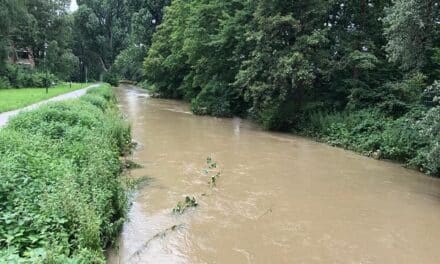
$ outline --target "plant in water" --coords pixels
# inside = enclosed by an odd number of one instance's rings
[[[207,168],[203,170],[203,174],[206,176],[210,176],[210,184],[211,188],[216,187],[216,183],[218,178],[220,177],[221,173],[218,169],[218,167],[217,163],[213,160],[211,156],[208,156],[206,160],[207,164]]]
[[[195,198],[196,197],[192,197],[186,196],[184,201],[179,201],[175,208],[173,209],[173,213],[182,214],[185,210],[189,208],[198,206],[198,204]]]

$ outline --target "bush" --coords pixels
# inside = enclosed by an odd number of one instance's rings
[[[18,65],[12,64],[7,64],[4,70],[0,74],[4,76],[2,78],[5,83],[9,83],[9,87],[4,87],[1,84],[2,81],[0,79],[0,88],[7,88],[12,87],[16,88],[29,87],[35,87],[39,88],[46,87],[46,85],[51,86],[55,84],[59,81],[56,76],[50,73],[41,72],[22,67]]]
[[[423,94],[423,102],[428,106],[436,106],[440,105],[440,81],[435,81],[433,84],[426,89],[425,90]]]
[[[320,112],[312,114],[304,121],[300,133],[318,138],[330,144],[363,153],[369,154],[376,153],[376,157],[395,160],[404,162],[410,166],[420,168],[429,174],[436,175],[440,175],[440,162],[439,158],[440,146],[440,107],[429,109],[422,107],[414,107],[407,114],[397,119],[393,119],[384,115],[379,109],[366,109],[357,111],[349,112],[330,113]]]
[[[87,94],[96,95],[102,97],[107,101],[111,103],[115,103],[116,102],[116,98],[114,94],[110,88],[106,86],[100,86],[93,89],[89,89],[87,92]]]
[[[2,213],[0,220],[0,262],[57,263],[105,263],[103,250],[116,237],[123,223],[127,205],[125,191],[118,176],[121,170],[119,155],[125,151],[130,140],[130,129],[112,103],[108,102],[104,109],[89,102],[90,98],[46,105],[36,110],[23,113],[12,120],[0,133],[0,209]],[[108,100],[96,94],[110,91],[109,87],[100,87],[98,92],[90,92],[97,101]]]
[[[91,94],[87,94],[83,96],[80,99],[89,103],[101,109],[101,110],[105,110],[108,107],[109,101],[108,101],[103,97],[96,95]]]
[[[412,163],[425,169],[426,172],[433,175],[440,175],[440,106],[438,106],[429,110],[426,115],[418,124],[419,132],[422,136],[427,142],[424,148],[420,150],[418,155],[412,162]]]
[[[109,70],[111,71],[106,72],[103,77],[103,81],[112,85],[113,86],[117,86],[119,85],[119,81],[120,79],[116,72],[112,71],[114,70]]]
[[[195,114],[200,115],[211,115],[221,117],[228,117],[232,116],[233,112],[231,106],[233,99],[233,95],[228,90],[228,84],[211,81],[199,94],[196,98],[192,100],[191,105],[191,109]]]
[[[0,89],[11,88],[11,86],[9,81],[10,80],[4,77],[0,77]]]

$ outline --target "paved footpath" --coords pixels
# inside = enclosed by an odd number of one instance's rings
[[[0,128],[6,124],[10,118],[14,116],[23,111],[27,111],[30,110],[35,109],[47,103],[52,102],[60,101],[77,98],[85,94],[88,89],[98,86],[100,84],[95,84],[79,90],[57,96],[47,100],[36,103],[26,107],[11,111],[2,113],[0,113]]]

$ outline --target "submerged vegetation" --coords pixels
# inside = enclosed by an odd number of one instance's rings
[[[208,156],[206,160],[207,166],[208,167],[204,169],[203,172],[204,175],[210,177],[210,183],[209,181],[211,188],[217,187],[216,186],[218,177],[219,178],[221,174],[221,172],[216,168],[218,167],[216,162],[213,160],[211,156]]]
[[[206,160],[207,167],[204,169],[202,171],[203,176],[211,178],[210,179],[209,184],[212,190],[215,186],[216,188],[217,180],[221,175],[221,171],[218,170],[218,166],[216,162],[213,160],[211,156],[208,156]],[[197,207],[198,205],[197,201],[196,201],[195,197],[186,196],[184,200],[177,203],[176,207],[173,208],[172,212],[178,214],[182,214],[188,209],[192,207]],[[203,197],[207,194],[202,194]]]
[[[173,213],[181,214],[185,212],[188,208],[195,207],[199,206],[195,198],[196,197],[192,197],[186,196],[184,201],[179,201],[175,208],[173,208]]]
[[[101,85],[100,87],[90,90],[86,96],[76,100],[50,104],[33,111],[23,113],[11,120],[7,126],[0,131],[0,209],[2,213],[0,220],[0,263],[105,263],[103,249],[111,243],[117,235],[124,221],[127,208],[126,193],[119,177],[122,167],[119,157],[125,153],[130,142],[130,127],[123,119],[115,105],[115,98],[109,86]]]
[[[251,118],[270,130],[293,131],[316,137],[329,143],[362,152],[371,153],[378,157],[401,161],[433,175],[438,175],[440,171],[438,156],[440,140],[438,130],[440,59],[440,5],[434,0],[412,0],[336,1],[268,0],[248,1],[175,0],[165,9],[163,23],[158,27],[144,62],[145,77],[148,89],[158,96],[188,100],[195,114],[230,117],[236,115]]]

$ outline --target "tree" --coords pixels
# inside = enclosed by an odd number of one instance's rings
[[[25,17],[24,0],[1,0],[0,3],[0,66],[0,70],[4,69],[6,59],[8,55],[13,37],[17,34],[18,27],[23,17]]]
[[[83,67],[87,67],[92,78],[99,78],[103,75],[114,75],[118,73],[126,78],[135,78],[136,82],[140,80],[141,74],[138,68],[141,68],[144,55],[139,57],[140,52],[146,54],[146,48],[150,46],[153,33],[156,27],[162,20],[162,11],[165,5],[169,4],[169,0],[150,0],[146,1],[136,0],[78,0],[79,8],[74,14],[75,40],[74,51],[76,55],[80,57]],[[132,62],[133,66],[122,65],[120,63]],[[115,61],[118,65],[113,68]]]
[[[187,58],[183,52],[183,45],[185,38],[184,33],[184,29],[187,25],[187,20],[191,4],[184,0],[174,0],[170,6],[165,9],[164,20],[162,24],[158,26],[157,31],[154,35],[152,44],[144,63],[144,69],[147,80],[152,84],[152,88],[154,92],[166,97],[177,98],[183,98],[183,93],[180,88],[183,81],[189,70],[187,63]]]
[[[88,67],[91,78],[99,79],[102,74],[110,71],[113,63],[119,53],[126,48],[129,42],[127,37],[129,33],[130,23],[129,14],[125,0],[78,0],[79,8],[74,15],[75,40],[74,49],[75,54],[79,57],[84,67]]]
[[[393,5],[386,9],[385,25],[385,32],[388,42],[386,46],[390,61],[397,63],[403,71],[408,72],[421,71],[431,77],[431,79],[438,78],[438,71],[431,71],[440,66],[439,56],[440,50],[439,42],[440,44],[440,7],[438,1],[432,0],[393,0]]]
[[[274,129],[286,129],[292,126],[298,120],[299,114],[305,94],[312,88],[319,72],[320,60],[325,61],[325,56],[320,58],[320,47],[327,42],[326,31],[323,20],[323,14],[327,9],[324,1],[283,1],[265,0],[259,2],[251,23],[246,34],[249,45],[255,47],[248,58],[244,61],[238,74],[236,83],[244,90],[245,99],[251,103],[250,114],[267,128]]]

